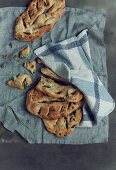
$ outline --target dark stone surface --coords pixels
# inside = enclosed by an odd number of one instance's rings
[[[1,126],[0,131],[0,170],[30,170],[34,169],[41,170],[54,170],[58,169],[65,170],[91,170],[89,169],[96,170],[116,170],[116,129],[115,131],[116,125],[116,108],[110,115],[110,119],[109,142],[106,144],[97,144],[77,146],[69,145],[30,145],[25,142],[17,133],[13,133],[13,134],[6,130]],[[109,91],[115,100],[116,98],[116,89],[115,91],[116,80],[115,76],[116,72],[116,17],[116,0],[75,0],[67,0],[66,2],[67,6],[84,8],[89,9],[96,10],[96,9],[106,13],[107,19],[106,24],[105,35],[105,39],[107,50],[107,61],[109,80]],[[0,7],[11,6],[25,6],[30,0],[0,0]]]

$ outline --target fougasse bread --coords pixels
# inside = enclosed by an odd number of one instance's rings
[[[66,117],[72,112],[80,108],[82,104],[82,101],[81,101],[74,103],[63,101],[59,99],[51,97],[46,95],[42,92],[35,89],[33,89],[28,92],[26,101],[27,109],[29,112],[36,116],[38,116],[45,119],[53,120],[59,118],[63,116]]]
[[[41,79],[38,84],[37,83],[36,89],[41,91],[49,96],[57,98],[61,98],[67,100],[69,102],[76,102],[80,101],[83,97],[83,95],[78,89],[73,87],[74,86],[66,85],[68,86],[61,85],[57,83],[53,80],[49,78],[41,77]]]
[[[33,41],[37,39],[42,37],[46,32],[51,31],[54,26],[61,17],[64,11],[65,7],[65,0],[32,0],[31,2],[25,11],[17,18],[15,26],[14,35],[17,40],[22,41]]]

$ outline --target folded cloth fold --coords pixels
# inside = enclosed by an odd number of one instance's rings
[[[37,56],[50,68],[56,73],[60,76],[64,78],[77,87],[82,91],[85,97],[86,101],[83,107],[83,121],[81,125],[83,127],[91,127],[99,123],[101,119],[102,119],[110,114],[113,110],[115,106],[115,103],[110,94],[109,94],[104,86],[93,69],[91,57],[90,48],[87,32],[89,30],[83,30],[77,37],[75,36],[65,40],[58,43],[51,43],[38,48],[34,51]]]

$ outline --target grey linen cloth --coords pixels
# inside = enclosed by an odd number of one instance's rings
[[[97,143],[108,142],[108,134],[109,122],[108,117],[104,118],[98,125],[91,128],[76,128],[72,134],[67,137],[59,138],[47,132],[41,120],[37,117],[31,115],[26,109],[25,101],[27,92],[30,89],[35,86],[39,79],[40,75],[40,67],[33,77],[23,66],[25,60],[18,59],[18,53],[25,45],[29,44],[31,48],[31,55],[29,59],[34,59],[36,56],[32,53],[35,49],[41,46],[51,42],[55,43],[77,35],[84,29],[88,29],[88,35],[94,71],[95,71],[102,82],[107,88],[107,79],[106,56],[106,50],[104,44],[104,37],[103,35],[105,23],[105,17],[97,12],[93,12],[85,10],[72,8],[66,8],[65,14],[62,17],[51,32],[45,34],[41,39],[31,43],[18,42],[13,36],[13,30],[16,17],[25,9],[21,7],[19,8],[13,7],[8,8],[4,8],[0,9],[0,63],[0,120],[3,124],[3,126],[12,132],[16,131],[26,140],[30,143],[48,143],[71,144],[78,144]],[[14,76],[18,75],[20,73],[27,73],[33,78],[33,82],[32,86],[23,91],[16,89],[12,89],[6,85],[6,82]]]

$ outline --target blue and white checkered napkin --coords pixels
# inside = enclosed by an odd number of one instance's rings
[[[115,106],[115,102],[114,101],[101,82],[96,74],[93,70],[91,57],[89,43],[87,34],[87,30],[83,30],[77,37],[72,37],[61,42],[57,43],[51,43],[47,45],[45,45],[35,50],[35,54],[50,68],[60,76],[66,79],[77,87],[84,93],[86,101],[83,108],[83,121],[81,125],[83,127],[91,127],[94,125],[98,124],[100,120],[112,112]]]

